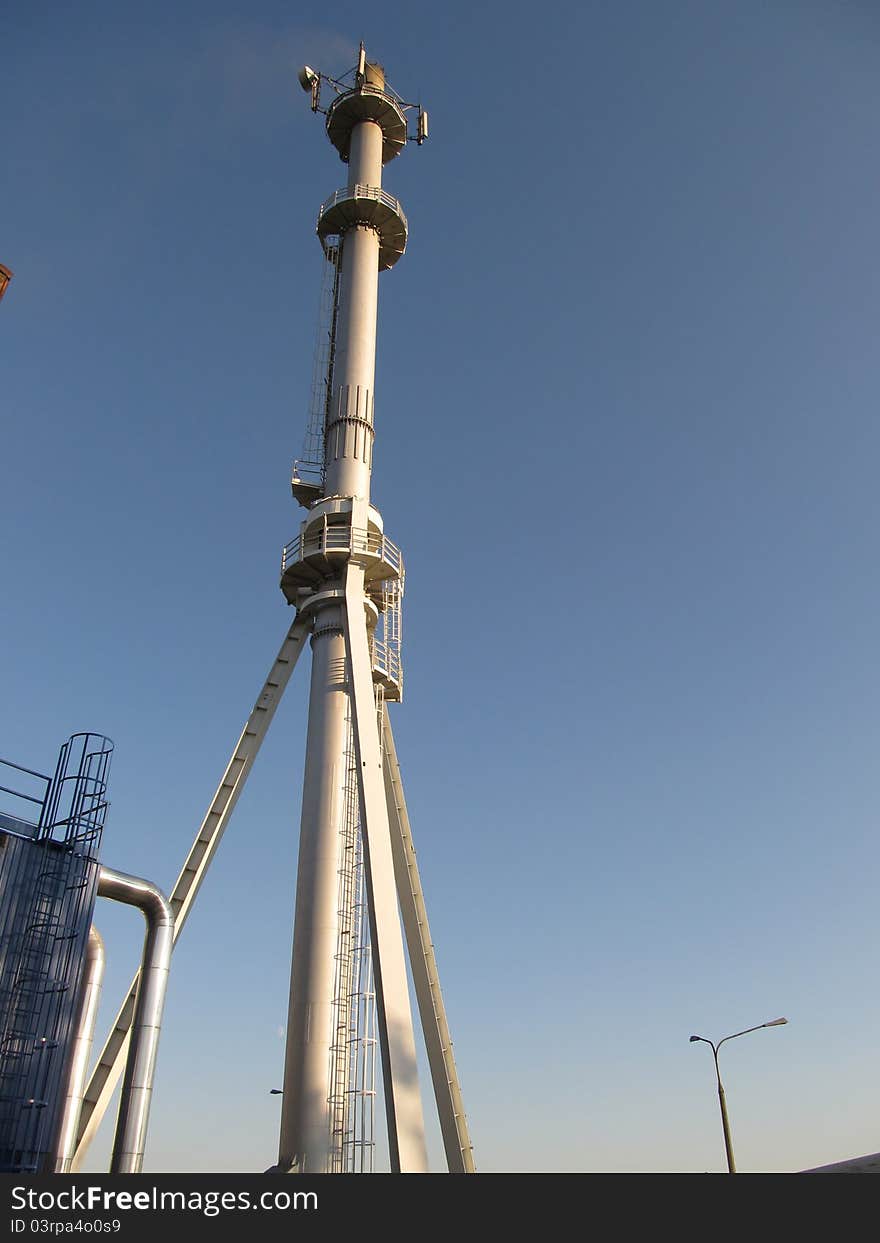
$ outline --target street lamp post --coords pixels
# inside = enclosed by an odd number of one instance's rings
[[[788,1019],[781,1017],[732,1034],[723,1038],[716,1044],[704,1037],[697,1035],[690,1036],[690,1043],[699,1041],[709,1044],[713,1052],[726,1155],[729,1174],[736,1173],[725,1095],[720,1074],[718,1059],[718,1053],[722,1044],[737,1037],[765,1028],[787,1024]]]

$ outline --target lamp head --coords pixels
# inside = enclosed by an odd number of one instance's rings
[[[782,1025],[786,1025],[788,1022],[787,1018],[781,1017],[768,1022],[764,1026],[768,1027],[773,1026]]]
[[[688,1042],[692,1042],[699,1041],[703,1038],[697,1035],[691,1035]]]

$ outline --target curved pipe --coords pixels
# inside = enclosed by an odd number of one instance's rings
[[[147,925],[129,1048],[124,1074],[119,1111],[110,1168],[110,1173],[139,1173],[142,1167],[154,1072],[173,943],[174,917],[170,903],[161,890],[150,882],[101,866],[99,874],[98,895],[135,906],[143,911]]]
[[[56,1143],[54,1170],[58,1173],[69,1173],[76,1146],[78,1124],[85,1091],[86,1077],[94,1033],[105,966],[105,953],[103,939],[93,924],[89,932],[77,1017],[77,1024],[65,1092],[65,1100]]]

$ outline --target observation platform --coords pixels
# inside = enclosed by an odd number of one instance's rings
[[[335,99],[328,110],[326,128],[329,139],[337,149],[343,162],[348,162],[353,128],[365,120],[373,121],[381,127],[383,136],[382,163],[386,164],[403,150],[407,139],[407,126],[404,114],[397,102],[379,85],[364,82],[359,88],[341,94]]]
[[[380,236],[379,271],[386,270],[393,266],[405,252],[408,232],[407,220],[399,201],[381,188],[362,184],[337,189],[320,207],[316,230],[326,254],[336,245],[328,240],[344,233],[348,228],[358,225],[374,228]]]
[[[285,546],[282,552],[281,575],[281,589],[291,604],[297,604],[300,590],[304,588],[317,588],[340,573],[348,560],[356,558],[365,565],[365,583],[367,587],[403,577],[403,561],[400,549],[383,534],[369,529],[355,528],[347,524],[331,524],[324,521],[307,528]]]

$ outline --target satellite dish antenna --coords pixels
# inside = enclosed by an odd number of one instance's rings
[[[298,80],[303,90],[307,92],[311,91],[318,79],[318,75],[309,65],[304,65],[298,72]]]

